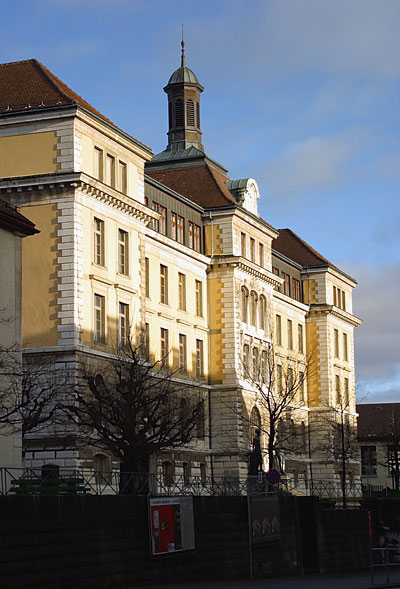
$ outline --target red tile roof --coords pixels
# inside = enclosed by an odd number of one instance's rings
[[[39,232],[31,221],[24,216],[14,207],[3,200],[0,200],[0,227],[8,230],[12,232],[15,231],[22,233],[25,235],[32,235]]]
[[[285,228],[287,229],[279,229],[279,235],[272,243],[272,248],[286,257],[303,266],[324,266],[328,265],[333,266],[329,261],[307,243],[298,236],[292,231],[292,230]]]
[[[105,122],[120,130],[116,125],[71,89],[61,80],[36,59],[0,64],[0,113],[28,112],[32,110],[44,110],[49,108],[78,105],[95,115]],[[142,145],[145,149],[150,150],[147,146],[132,137],[136,143]]]
[[[360,440],[376,439],[387,440],[393,439],[394,436],[400,439],[400,403],[377,403],[375,404],[357,404],[357,412],[359,413],[358,422],[358,436]]]
[[[225,182],[228,178],[214,169],[206,163],[200,165],[176,167],[168,169],[146,168],[146,174],[178,193],[183,195],[204,208],[238,205],[236,201],[227,188]]]

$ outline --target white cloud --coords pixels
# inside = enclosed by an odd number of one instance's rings
[[[341,264],[342,268],[357,278],[358,284],[354,292],[353,308],[356,315],[363,319],[363,324],[356,329],[355,337],[356,363],[356,373],[360,381],[365,383],[362,391],[370,395],[378,396],[383,401],[388,396],[392,397],[395,390],[400,394],[400,314],[399,310],[400,292],[400,264],[377,267],[368,265],[358,266],[346,264]]]
[[[345,176],[347,167],[353,158],[365,149],[369,141],[368,134],[360,129],[353,129],[336,135],[311,137],[288,145],[278,157],[273,158],[266,164],[265,169],[261,174],[270,193],[280,196],[300,195],[304,191],[327,188],[331,189],[340,185]]]

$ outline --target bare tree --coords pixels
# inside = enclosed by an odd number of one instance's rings
[[[201,395],[197,393],[195,385],[179,381],[176,377],[165,365],[165,361],[160,361],[150,364],[144,359],[140,349],[130,346],[126,349],[120,349],[110,358],[104,360],[97,366],[87,364],[82,366],[78,385],[64,405],[64,410],[69,418],[74,419],[77,442],[106,449],[119,460],[121,473],[149,472],[149,457],[163,450],[171,450],[188,444],[203,427],[198,421],[204,418],[204,404]]]
[[[31,431],[37,432],[48,427],[52,421],[56,412],[59,394],[65,387],[65,372],[56,368],[53,364],[42,358],[33,360],[27,359],[23,362],[21,350],[15,347],[0,347],[0,424],[7,426],[3,432],[7,433],[11,427],[11,431],[20,431],[23,437]]]
[[[300,409],[304,404],[305,384],[310,368],[310,359],[301,361],[296,357],[288,358],[279,356],[273,345],[269,344],[266,348],[262,350],[257,362],[253,360],[253,365],[245,360],[243,365],[244,376],[250,383],[255,392],[255,400],[260,411],[245,414],[244,418],[252,429],[258,429],[265,434],[269,468],[282,465],[282,456],[287,452],[292,452],[295,448],[295,440],[298,435],[298,427],[289,428],[285,425],[293,411]],[[304,430],[302,437],[307,434]]]

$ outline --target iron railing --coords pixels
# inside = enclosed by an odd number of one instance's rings
[[[44,471],[40,468],[10,468],[0,467],[0,494],[63,494],[67,493],[104,495],[125,494],[145,495],[150,494],[155,495],[234,496],[255,493],[280,492],[299,496],[317,496],[322,499],[341,500],[343,491],[340,482],[322,480],[314,481],[283,479],[275,486],[269,485],[263,476],[239,479],[234,477],[212,477],[173,475],[160,473],[156,474],[143,473],[99,472],[90,469],[80,468],[73,469],[60,467],[56,472]],[[362,488],[360,482],[346,486],[346,500],[358,500],[362,498]]]

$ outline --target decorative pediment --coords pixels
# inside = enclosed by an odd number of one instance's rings
[[[230,180],[225,183],[227,187],[238,203],[241,206],[258,217],[258,207],[257,203],[260,196],[257,183],[253,178],[248,178],[246,179]]]

